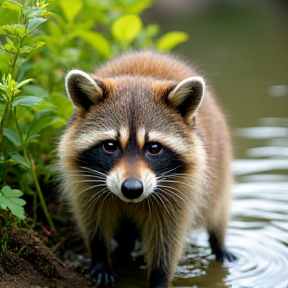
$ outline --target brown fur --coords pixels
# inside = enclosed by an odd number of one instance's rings
[[[85,239],[88,248],[97,230],[108,246],[123,214],[134,221],[141,234],[149,275],[156,265],[164,265],[170,282],[172,281],[174,272],[181,254],[184,241],[188,228],[205,225],[209,233],[216,235],[221,245],[224,245],[224,241],[229,209],[231,176],[229,168],[231,157],[231,149],[229,133],[223,114],[216,103],[210,89],[206,89],[204,100],[190,124],[185,123],[180,115],[172,109],[167,109],[166,96],[178,83],[189,77],[198,75],[191,67],[171,56],[158,54],[150,51],[129,53],[109,62],[95,71],[92,76],[104,91],[106,104],[91,107],[87,113],[78,108],[60,141],[58,152],[61,172],[63,176],[63,193],[70,204],[73,213]],[[170,195],[147,197],[151,199],[128,205],[115,195],[99,194],[96,202],[90,201],[101,188],[89,189],[91,183],[82,181],[86,178],[80,172],[75,160],[80,152],[105,139],[119,138],[124,150],[128,143],[130,121],[135,121],[137,136],[140,148],[144,146],[148,136],[159,139],[147,139],[151,141],[160,141],[179,154],[186,163],[184,177],[176,177],[177,182],[168,184]],[[124,157],[112,170],[116,178],[137,177],[141,179],[141,174],[155,176],[147,164],[141,160],[129,161]],[[126,105],[127,101],[133,106],[136,119],[129,119]],[[121,130],[120,135],[111,135],[110,126]],[[128,99],[135,94],[136,103],[131,104]],[[98,114],[104,120],[98,124]],[[114,99],[122,99],[117,105]],[[153,101],[157,101],[157,110],[155,105]]]

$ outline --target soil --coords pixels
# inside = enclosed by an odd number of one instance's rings
[[[54,223],[58,230],[53,232],[44,225],[39,225],[35,227],[32,220],[27,215],[27,219],[15,225],[15,217],[10,213],[0,214],[0,288],[92,288],[96,288],[95,283],[92,283],[88,277],[90,266],[90,260],[79,231],[73,221],[71,221],[71,216],[64,207],[56,201],[51,201],[48,208],[54,219]],[[147,287],[147,277],[146,270],[141,268],[143,264],[143,259],[138,256],[136,263],[132,258],[121,255],[113,264],[113,267],[119,276],[117,283],[117,288],[136,288]],[[8,241],[4,239],[3,234],[8,235]]]
[[[12,226],[9,224],[6,228],[0,220],[0,251],[6,251],[0,254],[0,288],[89,288],[96,288],[95,284],[90,281],[88,277],[90,266],[90,261],[83,241],[74,223],[66,223],[58,226],[57,232],[52,232],[43,226],[36,229],[37,231],[27,228],[27,223],[21,228]],[[144,264],[143,257],[137,256],[133,258],[128,255],[119,254],[113,263],[113,267],[119,276],[117,283],[117,288],[147,288],[146,269],[141,268]],[[4,233],[8,233],[8,241],[2,241],[3,237]]]
[[[9,236],[9,240],[6,244],[5,253],[0,254],[0,288],[72,288],[80,288],[91,287],[91,284],[87,277],[88,262],[83,265],[79,269],[79,264],[74,266],[65,264],[65,258],[61,261],[55,254],[61,254],[61,246],[65,245],[65,241],[60,237],[58,242],[52,249],[46,246],[48,237],[42,237],[41,234],[37,234],[33,231],[25,229],[20,229],[10,228],[7,232]],[[74,252],[66,250],[63,256],[68,255],[66,258],[74,254]],[[0,239],[2,239],[4,232],[0,230]]]

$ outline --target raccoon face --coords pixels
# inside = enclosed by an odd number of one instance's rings
[[[95,175],[95,182],[105,181],[105,188],[101,185],[93,185],[96,192],[107,191],[112,192],[125,202],[140,202],[158,189],[159,179],[173,175],[185,173],[187,166],[198,156],[193,154],[196,140],[191,132],[191,120],[201,103],[204,93],[204,81],[199,77],[192,77],[178,83],[158,81],[145,77],[133,77],[125,76],[112,79],[103,79],[93,78],[82,71],[72,69],[66,77],[66,89],[76,111],[69,128],[73,130],[73,136],[70,143],[75,152],[75,163],[83,175],[89,173]]]

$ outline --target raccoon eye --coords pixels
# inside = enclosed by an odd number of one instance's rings
[[[114,153],[118,148],[117,142],[113,140],[108,140],[103,143],[103,147],[104,151],[110,153]]]
[[[162,145],[156,142],[151,142],[153,143],[149,143],[147,149],[149,153],[155,155],[155,154],[159,154],[162,150],[163,149]]]

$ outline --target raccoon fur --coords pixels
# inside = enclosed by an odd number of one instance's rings
[[[116,234],[122,235],[119,248],[132,249],[136,238],[140,237],[146,261],[150,287],[169,287],[184,246],[189,229],[204,225],[209,233],[210,246],[218,261],[235,260],[235,256],[226,250],[224,241],[229,209],[231,176],[230,172],[231,148],[229,133],[223,114],[216,103],[209,88],[205,87],[205,81],[189,65],[168,54],[161,54],[151,51],[140,51],[127,53],[106,63],[91,75],[79,70],[71,70],[66,77],[66,90],[75,110],[58,146],[59,163],[62,179],[62,192],[69,204],[84,238],[91,256],[92,266],[90,277],[96,280],[99,285],[113,284],[116,277],[111,264],[111,241]]]

